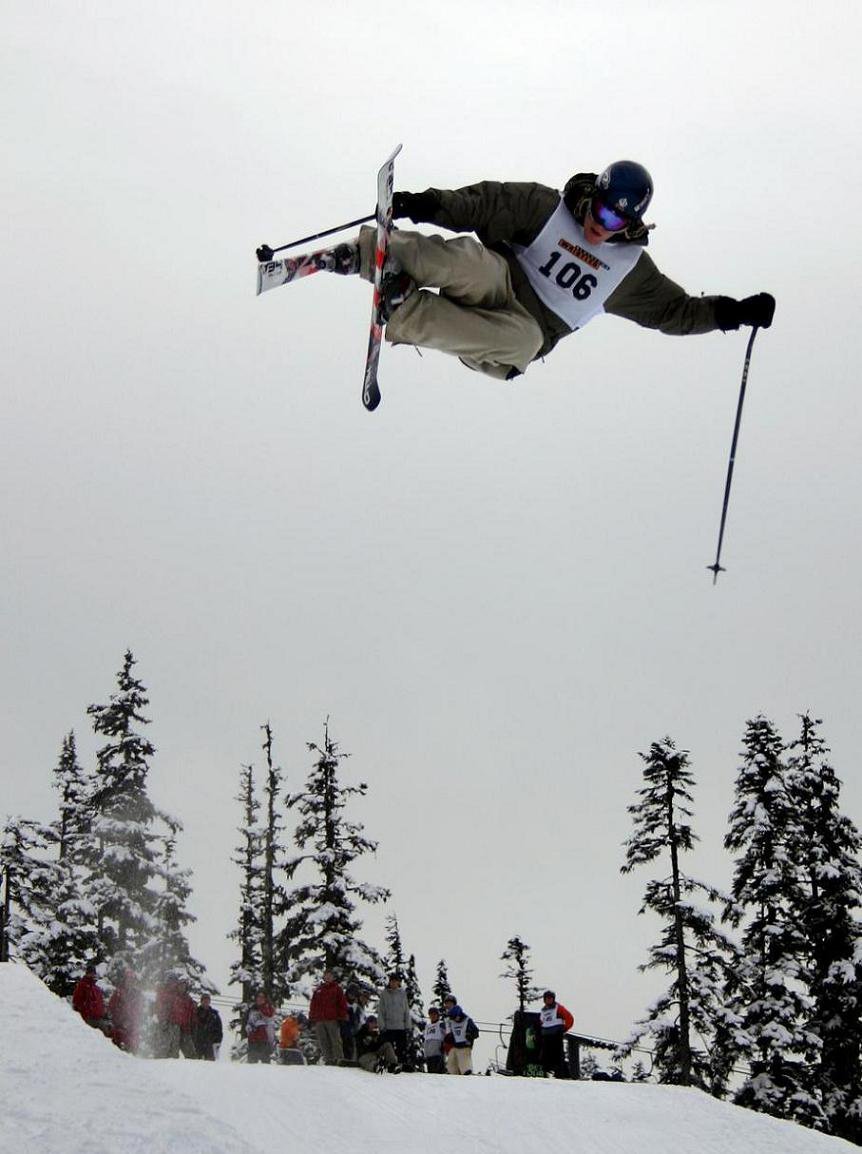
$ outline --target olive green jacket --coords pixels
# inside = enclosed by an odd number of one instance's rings
[[[454,190],[427,189],[427,193],[435,197],[440,207],[427,221],[455,232],[473,231],[486,246],[501,254],[508,261],[515,295],[541,325],[546,340],[536,357],[545,356],[571,329],[538,299],[511,245],[528,246],[538,235],[559,204],[561,194],[555,189],[536,183],[486,181]],[[659,270],[645,250],[635,265],[605,303],[605,311],[673,336],[708,332],[718,328],[715,312],[716,296],[693,297]],[[594,176],[582,173],[567,184],[565,200],[577,219],[583,224]],[[643,226],[633,234],[615,235],[609,243],[647,244],[648,230]]]

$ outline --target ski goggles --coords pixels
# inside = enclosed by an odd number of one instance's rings
[[[609,232],[618,232],[623,230],[632,223],[630,219],[605,205],[598,197],[594,197],[591,203],[590,211],[596,223]]]

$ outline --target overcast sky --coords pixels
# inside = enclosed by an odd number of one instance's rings
[[[0,57],[3,379],[0,811],[51,817],[50,770],[71,727],[85,759],[96,749],[84,710],[110,695],[127,646],[151,695],[152,798],[186,823],[179,854],[195,871],[193,946],[224,990],[238,887],[229,859],[240,764],[262,765],[260,725],[270,720],[289,789],[301,786],[326,717],[370,794],[353,812],[381,846],[363,876],[386,885],[427,991],[441,955],[469,1013],[498,1020],[512,1008],[497,956],[515,931],[533,945],[538,981],[552,984],[584,1030],[619,1038],[662,984],[635,971],[657,927],[636,914],[647,875],[619,876],[642,750],[667,733],[692,754],[700,847],[690,870],[720,885],[730,874],[721,846],[745,720],[763,710],[792,738],[802,709],[823,717],[849,816],[862,823],[860,672],[859,291],[859,5],[850,2],[594,3],[403,3],[5,2]],[[359,402],[371,293],[360,281],[321,276],[254,298],[255,251],[373,211],[377,165],[401,141],[395,187],[418,190],[499,178],[552,184],[626,156],[645,162],[655,180],[650,251],[658,266],[693,293],[775,293],[776,321],[755,343],[719,584],[710,575],[747,332],[673,339],[602,317],[513,384],[484,380],[442,355],[385,347],[381,361],[382,407],[372,416]]]

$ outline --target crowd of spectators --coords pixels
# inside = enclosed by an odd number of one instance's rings
[[[307,1017],[302,1011],[278,1015],[266,991],[258,991],[243,1020],[247,1063],[303,1065],[311,1054],[324,1064],[356,1066],[367,1071],[396,1073],[423,1069],[430,1074],[469,1075],[473,1073],[472,1051],[480,1030],[451,993],[440,1007],[432,1005],[422,1028],[414,1021],[400,973],[392,972],[378,995],[374,1014],[369,1011],[373,991],[352,982],[344,989],[331,969],[327,969],[311,998]],[[190,993],[187,979],[170,973],[156,991],[149,1014],[150,1053],[156,1058],[217,1059],[223,1036],[222,1020],[208,992],[201,993],[197,1004]],[[96,966],[90,964],[75,988],[71,1004],[89,1026],[101,1030],[122,1050],[139,1053],[145,1022],[145,1000],[135,973],[127,966],[121,967],[108,1002],[98,984]],[[545,1076],[567,1077],[563,1038],[573,1024],[572,1016],[549,989],[543,996],[539,1020],[540,1063]]]
[[[148,1014],[140,984],[131,968],[122,966],[108,1003],[98,983],[96,966],[90,963],[73,991],[72,1006],[88,1025],[102,1031],[120,1049],[135,1054],[140,1052],[144,1028],[149,1025],[152,1057],[177,1058],[181,1054],[187,1059],[216,1060],[223,1037],[221,1017],[211,1002],[211,995],[204,991],[196,1004],[189,992],[189,982],[174,974],[169,974],[155,992],[155,997]]]

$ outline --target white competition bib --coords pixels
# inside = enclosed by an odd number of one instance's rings
[[[588,245],[582,225],[577,222],[561,198],[559,205],[535,240],[527,247],[513,245],[516,256],[532,287],[543,304],[557,315],[573,330],[580,328],[604,310],[604,303],[636,264],[643,250],[639,245],[613,244]]]

